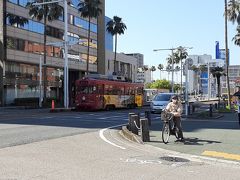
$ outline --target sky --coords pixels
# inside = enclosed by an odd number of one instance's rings
[[[220,49],[225,49],[224,32],[224,0],[151,0],[147,1],[131,0],[105,0],[105,15],[111,18],[116,15],[122,18],[122,21],[126,24],[127,28],[124,34],[118,37],[117,52],[130,53],[140,53],[144,55],[144,64],[157,67],[160,63],[166,65],[166,59],[171,52],[172,51],[160,51],[154,52],[153,49],[165,49],[179,47],[177,46],[194,47],[188,50],[188,55],[201,55],[205,54],[212,55],[212,58],[215,58],[215,41],[219,41],[220,45]],[[230,21],[228,24],[228,42],[230,53],[230,65],[240,65],[240,59],[239,57],[240,47],[235,45],[232,39],[236,33],[236,28],[237,24],[233,25]]]

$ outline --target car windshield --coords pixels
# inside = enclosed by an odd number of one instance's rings
[[[172,95],[168,94],[160,94],[156,96],[155,97],[153,100],[154,101],[169,101]]]

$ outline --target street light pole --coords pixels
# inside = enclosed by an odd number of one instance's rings
[[[69,97],[68,88],[68,78],[69,74],[68,69],[68,34],[67,36],[68,28],[68,17],[67,4],[67,0],[54,0],[56,1],[51,1],[39,3],[33,3],[33,5],[37,6],[42,5],[55,3],[62,2],[64,3],[64,107],[67,108],[68,108],[69,104],[69,100],[68,95]]]
[[[68,108],[69,104],[69,100],[68,95],[69,97],[68,88],[68,73],[69,75],[68,66],[68,37],[67,33],[68,29],[68,19],[67,4],[67,0],[64,0],[64,43],[65,41],[64,46],[64,63],[65,61],[64,66],[64,107],[67,108]]]
[[[40,59],[39,66],[39,105],[40,109],[42,106],[42,56],[40,53],[40,57],[39,61]]]
[[[171,49],[172,53],[172,67],[171,72],[172,70],[172,76],[171,87],[172,87],[171,91],[173,94],[174,90],[174,59],[173,54],[174,56],[173,49],[174,48]]]

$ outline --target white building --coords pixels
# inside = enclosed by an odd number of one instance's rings
[[[134,57],[126,55],[123,53],[117,53],[116,61],[118,72],[117,70],[117,75],[123,76],[131,80],[133,81],[131,82],[136,82],[137,76],[137,59]],[[108,75],[112,75],[114,71],[114,52],[108,51],[106,51],[106,59],[105,66],[106,64],[105,70],[106,70],[105,74]]]
[[[216,80],[212,75],[210,71],[210,68],[213,67],[223,67],[224,65],[224,61],[221,59],[212,59],[212,57],[213,56],[204,54],[205,55],[189,55],[189,59],[190,57],[193,61],[193,65],[198,68],[202,65],[206,65],[206,69],[202,71],[200,70],[196,71],[192,70],[189,70],[188,83],[189,83],[188,88],[189,86],[188,90],[190,93],[194,93],[196,94],[201,93],[204,95],[208,95],[210,92],[210,97],[216,97],[217,91],[217,87]]]

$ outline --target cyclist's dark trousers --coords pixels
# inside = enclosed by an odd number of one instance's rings
[[[174,117],[173,119],[174,123],[174,127],[177,127],[179,131],[178,136],[180,137],[178,138],[183,138],[183,135],[181,123],[181,118],[179,117]]]

